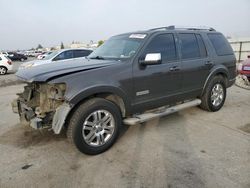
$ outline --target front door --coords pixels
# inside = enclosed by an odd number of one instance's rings
[[[180,92],[181,88],[181,80],[180,69],[181,69],[179,60],[178,51],[175,42],[175,35],[172,33],[166,33],[164,34],[160,34],[151,37],[139,56],[137,57],[133,63],[133,85],[134,95],[132,103],[134,109],[140,110],[141,107],[143,109],[156,107],[164,105],[165,103],[169,103],[168,98]],[[161,55],[162,63],[154,65],[140,65],[139,60],[145,58],[146,54],[150,53],[160,53]]]

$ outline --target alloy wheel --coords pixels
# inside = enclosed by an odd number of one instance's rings
[[[82,133],[84,140],[88,145],[93,146],[101,146],[108,142],[108,141],[112,136],[114,132],[115,126],[115,122],[114,118],[112,114],[106,110],[99,110],[92,112],[85,120],[83,124]]]
[[[0,67],[0,74],[2,75],[6,74],[6,70],[7,72],[6,68],[2,67]]]
[[[211,94],[211,101],[213,105],[214,106],[216,107],[220,105],[222,102],[224,98],[224,93],[223,86],[219,83],[217,83],[217,85],[216,83],[212,89]]]

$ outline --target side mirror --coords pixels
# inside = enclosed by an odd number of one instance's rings
[[[139,63],[142,65],[152,65],[161,64],[161,53],[148,53],[147,55],[146,53],[145,59],[139,60]]]

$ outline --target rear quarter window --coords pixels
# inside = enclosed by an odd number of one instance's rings
[[[208,34],[208,37],[212,44],[215,50],[217,55],[219,56],[228,55],[232,55],[233,53],[233,51],[230,45],[226,39],[222,34],[218,33],[210,33],[212,34]]]

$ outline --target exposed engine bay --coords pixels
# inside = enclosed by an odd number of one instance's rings
[[[19,114],[20,118],[22,124],[28,124],[36,129],[43,128],[52,128],[53,121],[56,121],[54,117],[56,113],[64,103],[64,95],[66,88],[66,84],[59,84],[37,83],[29,83],[24,87],[24,91],[21,93],[17,93],[18,97],[12,104],[13,111]]]

